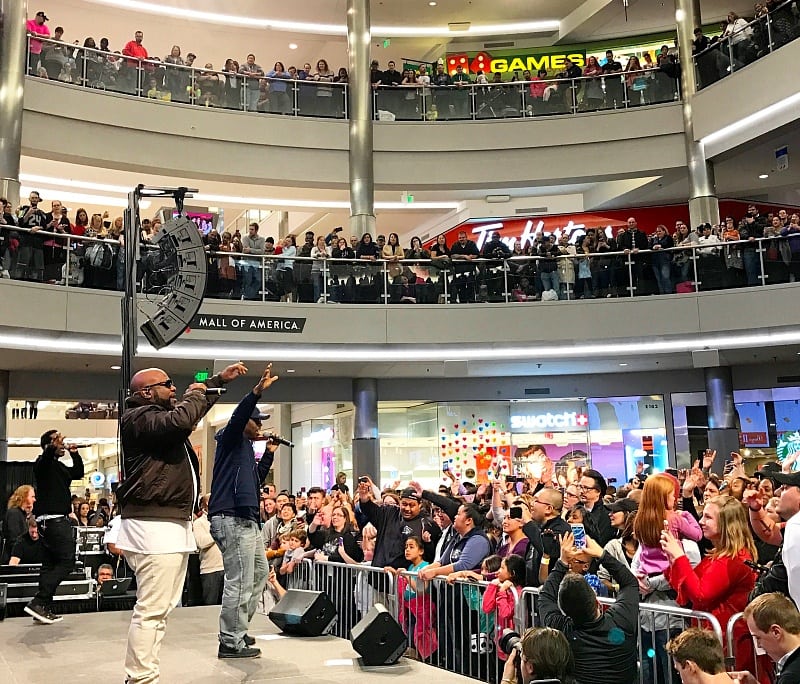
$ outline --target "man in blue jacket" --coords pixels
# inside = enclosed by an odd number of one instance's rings
[[[218,658],[251,658],[260,656],[260,649],[251,647],[256,641],[247,634],[249,623],[255,612],[259,597],[265,585],[269,570],[260,525],[259,505],[260,487],[272,466],[274,454],[279,444],[268,436],[265,451],[260,461],[256,462],[252,441],[266,438],[261,433],[262,416],[257,406],[263,390],[271,386],[279,377],[271,375],[270,363],[252,392],[243,398],[233,413],[226,427],[218,433],[208,514],[211,534],[222,552],[225,575],[220,621]]]

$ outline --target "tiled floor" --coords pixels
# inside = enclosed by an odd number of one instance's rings
[[[411,680],[427,676],[431,681],[463,683],[475,681],[403,659],[392,667],[362,669],[349,642],[333,637],[305,638],[280,636],[274,626],[263,616],[257,614],[249,632],[256,637],[263,656],[252,660],[217,660],[218,607],[179,608],[171,616],[161,654],[161,683],[166,684],[224,684],[236,682],[281,682],[287,684],[332,684],[337,682],[364,683],[387,681],[390,677]],[[0,623],[0,681],[4,684],[73,684],[81,682],[120,684],[124,678],[123,665],[130,612],[106,612],[101,613],[65,615],[63,622],[48,626],[34,624],[29,618],[8,619]]]

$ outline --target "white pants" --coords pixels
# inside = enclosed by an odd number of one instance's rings
[[[188,563],[188,553],[154,554],[144,554],[125,551],[125,558],[135,573],[137,584],[137,600],[134,607],[129,630],[125,666],[127,681],[131,684],[156,684],[159,680],[159,651],[165,632],[167,618],[180,601]]]

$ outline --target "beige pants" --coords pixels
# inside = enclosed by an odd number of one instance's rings
[[[159,651],[165,633],[167,617],[180,602],[188,561],[188,553],[156,554],[143,554],[125,551],[125,558],[135,573],[137,584],[137,600],[134,607],[129,630],[125,666],[127,681],[131,684],[156,684],[159,680]]]

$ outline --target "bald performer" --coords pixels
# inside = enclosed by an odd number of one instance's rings
[[[155,368],[139,371],[131,380],[131,393],[120,421],[122,452],[122,471],[117,493],[121,516],[117,545],[137,577],[137,598],[129,628],[125,667],[127,684],[153,684],[159,681],[159,650],[165,631],[167,617],[180,600],[189,556],[196,548],[192,527],[193,515],[198,508],[200,488],[198,459],[189,439],[194,428],[216,401],[217,396],[205,396],[206,388],[217,388],[247,373],[247,369],[241,362],[229,366],[206,382],[191,384],[178,402],[173,381],[163,370]]]

